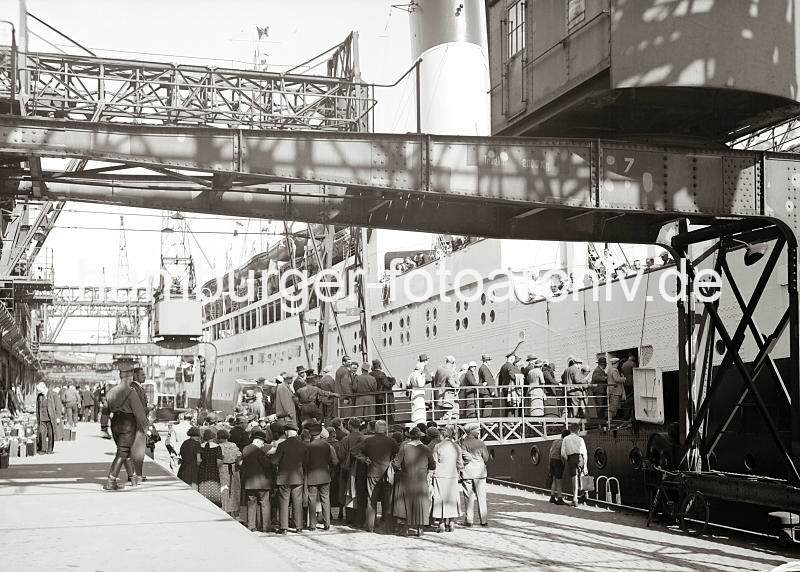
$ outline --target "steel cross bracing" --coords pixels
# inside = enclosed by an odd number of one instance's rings
[[[324,53],[327,76],[271,73],[200,66],[189,66],[75,55],[18,52],[12,45],[0,49],[0,100],[8,101],[11,111],[25,115],[100,121],[217,126],[246,126],[250,128],[335,130],[360,131],[368,128],[375,103],[372,87],[359,82],[357,56],[357,33],[352,33],[342,42]],[[15,210],[15,218],[6,237],[0,265],[0,273],[24,275],[40,249],[64,206],[64,202],[44,202],[28,232],[20,233],[18,228],[28,214],[24,208]],[[74,162],[66,170],[82,169],[86,165]],[[31,167],[41,168],[34,157]]]
[[[98,287],[57,286],[53,287],[53,300],[48,306],[48,317],[116,317],[121,310],[140,315],[146,314],[152,304],[152,291],[147,288]]]
[[[119,122],[230,127],[246,127],[256,129],[307,129],[345,131],[361,131],[369,119],[375,104],[370,86],[354,82],[349,37],[334,54],[328,66],[329,74],[350,74],[337,77],[279,73],[106,58],[78,55],[38,53],[16,54],[10,48],[0,49],[0,98],[11,99],[19,95],[25,115],[88,121],[100,110],[104,121]],[[20,95],[12,72],[16,66],[18,76],[25,74],[29,79],[28,92]]]

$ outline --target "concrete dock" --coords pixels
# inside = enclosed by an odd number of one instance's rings
[[[113,454],[113,442],[100,438],[97,424],[80,424],[78,441],[56,443],[55,454],[12,459],[11,467],[0,472],[0,544],[3,548],[0,569],[4,572],[50,571],[135,572],[258,570],[402,570],[407,571],[486,570],[580,570],[737,571],[770,570],[800,558],[800,551],[785,551],[768,540],[747,536],[707,536],[696,538],[658,526],[645,529],[643,516],[587,507],[574,508],[550,505],[545,496],[490,485],[490,527],[457,528],[452,534],[427,532],[419,539],[386,534],[372,534],[335,524],[331,531],[282,536],[254,534],[185,485],[157,463],[147,460],[148,483],[119,492],[106,492],[100,488]]]

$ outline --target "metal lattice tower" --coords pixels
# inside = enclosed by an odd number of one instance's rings
[[[115,328],[113,335],[114,342],[135,342],[139,341],[140,324],[138,311],[130,307],[125,306],[117,308]],[[120,216],[120,232],[117,271],[117,280],[120,287],[129,287],[131,282],[130,269],[127,248],[127,244],[124,220],[124,216]]]

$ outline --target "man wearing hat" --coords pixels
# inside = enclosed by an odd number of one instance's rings
[[[396,441],[388,436],[388,427],[385,421],[379,419],[375,424],[374,435],[362,441],[355,449],[354,456],[367,466],[367,487],[365,507],[365,529],[369,532],[374,532],[378,501],[382,504],[382,520],[384,527],[388,529],[392,522],[391,496],[392,486],[387,479],[387,473],[393,457],[398,452],[399,446]]]
[[[293,389],[295,392],[306,384],[307,375],[305,366],[299,365],[296,368],[296,376],[293,382]]]
[[[365,418],[373,418],[375,414],[376,393],[378,389],[376,380],[370,373],[370,364],[364,362],[361,367],[361,373],[356,376],[353,388],[355,407],[353,411],[354,416]]]
[[[489,452],[485,444],[480,438],[480,426],[476,423],[471,423],[464,427],[467,434],[461,442],[462,458],[464,462],[462,473],[462,483],[464,495],[466,502],[466,512],[464,525],[468,527],[474,524],[474,503],[477,498],[479,523],[483,526],[488,526],[486,486],[487,471],[486,466],[490,458]]]
[[[616,419],[622,403],[626,400],[625,382],[625,378],[618,368],[620,359],[613,356],[610,360],[610,365],[608,369],[607,385],[608,397],[608,418],[612,419]]]
[[[275,409],[278,419],[288,419],[293,421],[296,426],[298,417],[296,406],[297,399],[292,389],[292,384],[293,378],[289,373],[283,375],[283,381],[281,385],[276,388],[276,405]]]
[[[377,358],[372,361],[372,368],[369,374],[376,380],[377,392],[375,402],[376,416],[380,419],[388,419],[389,425],[393,422],[392,417],[394,400],[394,396],[392,390],[393,384],[382,370],[382,364]]]
[[[516,376],[521,374],[521,370],[516,364],[518,358],[513,351],[505,355],[506,361],[499,371],[497,383],[499,387],[498,392],[500,398],[501,410],[499,415],[504,417],[510,416],[514,416],[516,412],[514,407],[505,407],[506,404],[511,405],[515,396],[511,393],[509,388],[516,384]],[[496,411],[495,415],[499,414]]]
[[[478,382],[482,388],[481,393],[481,417],[492,417],[494,414],[494,399],[497,387],[495,378],[491,368],[492,357],[487,354],[483,354],[481,358],[481,364],[478,370]]]
[[[425,380],[426,384],[432,384],[433,377],[428,368],[429,357],[424,353],[418,355],[418,364],[422,364],[422,370]]]
[[[260,429],[254,429],[251,434],[252,443],[245,446],[242,452],[242,458],[240,470],[241,484],[247,499],[247,526],[252,531],[257,530],[257,515],[260,515],[261,525],[260,530],[264,532],[272,532],[270,496],[275,485],[274,480],[274,468],[270,459],[264,449],[268,439],[266,433]]]
[[[524,377],[526,385],[528,382],[529,375],[530,370],[534,367],[533,365],[537,358],[534,354],[528,354],[526,358],[524,366],[521,367],[521,371]]]
[[[285,533],[288,528],[289,518],[289,503],[291,502],[294,517],[295,531],[300,534],[303,529],[303,486],[305,481],[304,464],[307,453],[307,446],[297,435],[298,427],[295,421],[291,420],[285,424],[286,430],[286,439],[277,446],[274,455],[274,463],[277,467],[276,482],[279,488],[280,510],[280,534]]]
[[[337,401],[336,410],[333,414],[334,418],[340,416],[339,406],[349,404],[349,397],[352,393],[352,388],[350,372],[350,358],[346,355],[342,357],[342,364],[336,371],[334,377],[335,386],[334,391],[342,397]]]
[[[591,386],[589,389],[589,405],[591,416],[596,418],[602,423],[606,418],[606,409],[607,391],[608,375],[606,371],[608,365],[606,356],[602,355],[597,358],[597,365],[592,372],[591,379]]]
[[[316,510],[318,497],[321,506],[324,526],[324,530],[329,530],[331,518],[331,502],[330,493],[331,471],[338,463],[338,456],[333,446],[322,437],[323,429],[320,423],[311,423],[306,427],[310,434],[312,439],[311,443],[307,446],[307,452],[304,467],[308,507],[306,524],[309,530],[315,530],[317,521]]]

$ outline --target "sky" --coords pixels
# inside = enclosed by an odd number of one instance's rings
[[[269,36],[259,44],[266,52],[270,69],[281,70],[301,62],[342,41],[353,30],[358,31],[362,80],[372,83],[393,83],[411,64],[408,13],[392,7],[393,0],[122,0],[27,0],[27,9],[99,55],[110,57],[243,68],[253,61],[258,37],[256,27],[269,27]],[[159,211],[73,203],[69,203],[44,246],[53,252],[56,283],[63,285],[121,284],[117,273],[120,238],[120,215],[124,216],[131,283],[144,286],[158,271],[162,221]],[[225,218],[186,214],[195,237],[191,242],[199,283],[224,272],[227,258],[236,266],[263,248],[270,237],[257,235],[267,221]],[[412,84],[405,82],[390,90],[378,90],[375,122],[377,131],[406,132],[413,122]],[[114,326],[108,321],[69,319],[58,341],[95,341],[108,335]],[[39,23],[29,20],[30,50],[52,52],[59,49],[77,54],[74,47]],[[18,0],[0,0],[0,19],[18,21]]]

